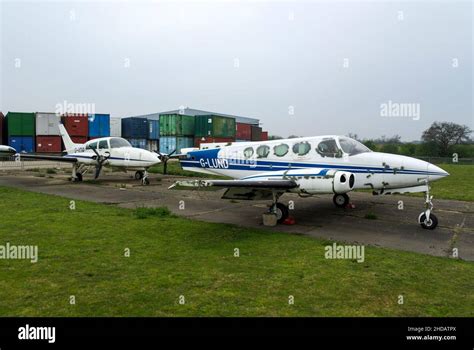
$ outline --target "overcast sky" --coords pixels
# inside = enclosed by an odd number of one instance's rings
[[[84,2],[53,1],[21,2],[1,1],[1,42],[0,111],[55,111],[56,106],[65,102],[95,104],[95,111],[119,117],[170,110],[182,106],[258,118],[270,133],[285,136],[357,133],[360,137],[400,134],[403,140],[416,140],[433,121],[451,121],[473,126],[473,7],[471,1],[411,2],[314,2],[304,1],[282,2],[217,1],[197,2],[174,1]],[[413,109],[403,116],[383,116],[381,106],[408,102]]]

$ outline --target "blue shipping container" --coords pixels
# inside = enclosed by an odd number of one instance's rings
[[[88,123],[89,133],[88,137],[106,137],[110,136],[110,114],[92,114],[88,116],[89,121]]]
[[[129,139],[128,140],[132,146],[133,147],[144,149],[147,149],[147,140],[145,139],[131,139],[133,138]]]
[[[23,152],[30,153],[34,152],[35,143],[34,141],[34,137],[30,136],[10,136],[9,139],[9,146],[13,147],[17,152]]]
[[[181,148],[189,148],[194,147],[194,141],[193,137],[181,137],[165,136],[161,136],[159,144],[160,153],[168,154],[176,150],[175,154],[181,153]]]
[[[122,118],[122,137],[129,139],[147,139],[149,134],[148,120],[144,118],[128,117],[130,118]]]
[[[159,132],[159,127],[160,125],[159,120],[148,120],[149,133],[148,138],[150,140],[158,140],[159,138],[160,133]]]

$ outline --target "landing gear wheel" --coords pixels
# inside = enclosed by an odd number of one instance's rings
[[[135,175],[134,176],[136,180],[141,180],[143,178],[144,174],[142,171],[136,171]]]
[[[282,223],[288,218],[289,214],[289,210],[287,206],[281,203],[276,203],[276,211],[275,208],[275,204],[273,204],[270,208],[270,212],[272,213],[276,213],[278,223]]]
[[[149,185],[150,183],[151,182],[147,179],[149,178],[143,178],[142,181],[142,185]]]
[[[76,176],[75,182],[82,182],[83,178],[82,174],[81,173],[77,173]]]
[[[333,197],[333,201],[335,205],[336,206],[342,208],[346,207],[349,202],[349,197],[348,195],[344,193],[345,194],[335,194]]]
[[[430,230],[432,230],[436,228],[438,224],[438,220],[436,216],[434,214],[430,214],[429,216],[429,220],[427,222],[426,218],[426,214],[424,213],[422,213],[419,218],[419,222],[422,227],[422,228]]]

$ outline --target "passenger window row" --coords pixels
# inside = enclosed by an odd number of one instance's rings
[[[336,141],[333,139],[325,139],[318,143],[317,147],[315,149],[316,152],[323,157],[327,157],[338,158],[342,157],[342,152],[337,145]],[[256,150],[252,147],[248,147],[244,149],[243,153],[245,158],[252,158],[256,152],[257,158],[266,158],[270,153],[271,148],[267,145],[261,145],[256,148]],[[311,150],[311,144],[305,141],[303,142],[295,143],[291,148],[293,153],[299,156],[303,156],[308,154]],[[273,146],[273,154],[278,157],[282,157],[288,154],[290,148],[288,144],[284,143]]]

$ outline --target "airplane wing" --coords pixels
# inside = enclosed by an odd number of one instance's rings
[[[293,180],[210,180],[190,180],[186,181],[178,181],[168,188],[171,189],[190,189],[213,190],[218,190],[223,188],[227,188],[227,190],[221,198],[228,199],[262,200],[273,199],[273,193],[276,192],[280,194],[298,186]]]
[[[24,158],[25,159],[29,159],[46,160],[64,162],[72,163],[76,163],[78,160],[77,158],[73,157],[53,156],[41,155],[25,154],[19,153],[20,159]]]

